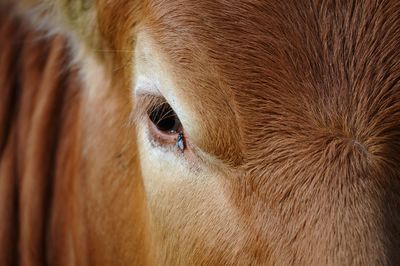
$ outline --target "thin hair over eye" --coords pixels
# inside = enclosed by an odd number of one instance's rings
[[[136,96],[132,117],[131,115],[133,124],[138,124],[148,117],[149,114],[155,110],[168,103],[165,98],[159,95],[152,94],[147,93],[143,93],[136,95]]]
[[[147,93],[139,94],[138,93],[133,118],[134,116],[133,123],[144,122],[142,119],[148,120],[161,132],[165,134],[173,134],[180,133],[177,131],[182,131],[182,125],[177,115],[165,98],[159,95],[152,94]]]

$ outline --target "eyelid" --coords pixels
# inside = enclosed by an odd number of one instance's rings
[[[141,92],[136,94],[135,101],[135,103],[133,115],[133,122],[136,124],[140,122],[145,118],[147,118],[148,112],[156,106],[164,103],[168,103],[165,98],[161,95],[154,94],[152,93],[148,93],[148,91],[144,91],[146,92]]]
[[[165,103],[169,104],[169,102],[160,94],[149,93],[149,90],[142,90],[141,92],[136,94],[133,116],[134,123],[137,125],[140,123],[149,123],[148,116],[148,112],[153,108],[158,105]],[[188,160],[193,162],[196,160],[201,158],[200,154],[202,154],[196,145],[190,141],[190,138],[185,130],[180,133],[182,133],[184,138],[183,143],[185,151],[185,156]],[[180,147],[175,145],[174,149],[178,149]],[[153,125],[149,125],[155,127],[154,123]],[[178,146],[183,144],[179,143]],[[179,119],[179,115],[177,113],[178,117]]]
[[[147,121],[148,117],[148,113],[155,107],[165,103],[169,104],[174,111],[181,123],[183,128],[185,127],[180,116],[176,111],[174,107],[160,94],[150,93],[150,90],[142,90],[136,94],[134,105],[134,109],[132,115],[132,121],[134,125],[138,125]],[[185,139],[190,138],[186,130],[184,134]]]
[[[140,119],[140,121],[146,120],[146,122],[149,126],[149,131],[153,138],[153,139],[164,140],[166,144],[170,145],[170,138],[176,138],[174,145],[174,147],[178,149],[182,152],[187,149],[186,140],[184,136],[183,129],[169,136],[163,132],[159,131],[157,125],[150,120],[149,114],[155,110],[159,106],[165,104],[170,105],[163,96],[149,93],[141,93],[137,95],[135,109],[134,118],[136,121]],[[180,119],[177,117],[178,121]]]
[[[137,78],[137,80],[135,82],[136,86],[135,87],[135,95],[143,95],[147,94],[154,95],[158,95],[162,97],[162,93],[160,92],[158,82],[155,82],[143,75],[139,75]]]

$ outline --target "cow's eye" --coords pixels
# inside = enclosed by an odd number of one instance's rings
[[[183,127],[176,113],[168,103],[164,102],[155,106],[155,107],[150,109],[148,113],[149,122],[151,123],[150,128],[151,135],[154,141],[155,141],[162,145],[166,145],[170,144],[174,145],[179,150],[183,152],[186,148],[185,139],[183,133]]]
[[[182,130],[182,126],[180,121],[178,117],[174,111],[168,103],[164,103],[159,105],[149,112],[149,117],[151,121],[156,127],[160,132],[167,134],[174,134],[178,133]]]

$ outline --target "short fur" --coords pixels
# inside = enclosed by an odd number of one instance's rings
[[[218,1],[160,0],[130,1],[124,0],[88,2],[89,12],[80,13],[78,20],[91,22],[73,24],[68,13],[87,2],[58,0],[54,12],[45,11],[44,16],[65,18],[57,21],[80,51],[81,77],[98,76],[108,82],[90,89],[90,78],[85,79],[83,88],[78,89],[74,65],[66,69],[68,58],[64,42],[60,37],[30,42],[43,34],[31,30],[21,18],[7,15],[9,8],[2,7],[0,36],[8,41],[0,43],[0,93],[6,97],[0,98],[0,218],[0,246],[8,251],[0,255],[0,264],[42,265],[46,262],[53,265],[133,264],[186,264],[373,265],[400,264],[400,153],[400,2],[394,0],[338,1],[323,0],[303,1]],[[189,139],[214,160],[211,164],[229,202],[230,211],[235,213],[239,230],[233,230],[231,216],[222,219],[205,204],[192,207],[198,212],[180,213],[178,205],[165,205],[177,195],[165,193],[154,205],[144,190],[135,130],[128,123],[135,105],[131,98],[133,54],[137,35],[145,33],[170,69],[181,96],[201,122],[198,130],[188,132]],[[193,195],[187,202],[198,200],[205,195]],[[179,201],[183,210],[187,201]],[[86,34],[90,28],[95,34]]]

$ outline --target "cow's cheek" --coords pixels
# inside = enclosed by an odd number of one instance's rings
[[[234,263],[244,239],[243,227],[238,223],[238,215],[228,196],[229,192],[223,182],[224,178],[202,166],[194,167],[178,154],[152,145],[147,136],[144,128],[138,130],[138,140],[141,168],[147,201],[150,220],[150,228],[156,260],[163,263],[180,261],[185,263],[203,262],[206,257],[208,262],[225,262]]]

